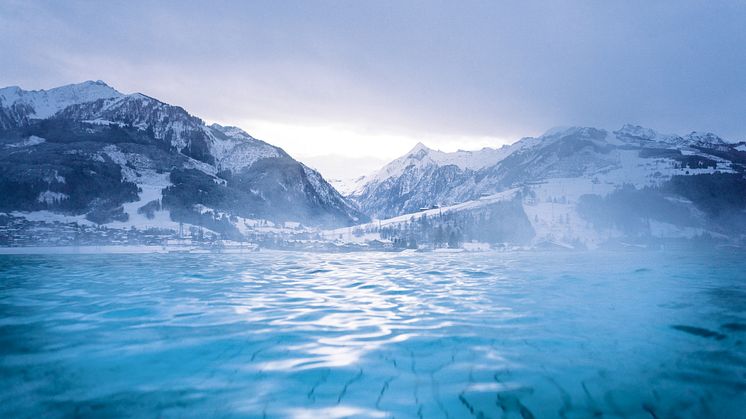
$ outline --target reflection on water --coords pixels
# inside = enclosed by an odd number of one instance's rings
[[[246,255],[122,255],[0,256],[0,413],[3,417],[108,416],[199,416],[298,417],[517,417],[739,417],[746,404],[746,259],[741,255],[703,255],[664,253],[498,254],[315,254],[270,252]]]

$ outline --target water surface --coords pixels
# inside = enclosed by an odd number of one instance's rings
[[[0,255],[0,416],[5,417],[334,417],[507,417],[511,418],[552,417],[740,417],[746,406],[746,258],[741,254],[651,252],[641,253],[323,254],[283,252],[263,252],[246,255]]]

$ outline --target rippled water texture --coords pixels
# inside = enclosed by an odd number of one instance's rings
[[[551,254],[319,254],[264,252],[247,255],[88,255],[0,256],[0,417],[110,416],[225,417],[514,417],[739,417],[746,408],[746,259],[743,254],[607,253]]]

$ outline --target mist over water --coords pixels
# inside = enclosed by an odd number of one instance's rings
[[[261,417],[643,417],[739,417],[746,402],[746,309],[745,258],[737,252],[639,252],[423,254],[262,252],[249,255],[176,254],[118,255],[0,255],[0,414],[4,417],[147,416],[158,410],[164,417],[226,416]]]

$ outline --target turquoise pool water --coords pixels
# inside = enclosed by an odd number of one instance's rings
[[[529,418],[558,417],[744,417],[746,397],[746,254],[714,252],[398,254],[374,253],[331,254],[262,252],[246,255],[183,254],[125,255],[0,255],[0,417],[373,417],[424,418],[497,417]]]

